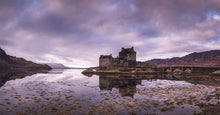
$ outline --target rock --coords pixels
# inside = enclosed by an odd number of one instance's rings
[[[216,74],[220,75],[220,70],[218,70],[214,72],[211,74]]]

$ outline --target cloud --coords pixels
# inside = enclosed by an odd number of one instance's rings
[[[30,5],[30,1],[28,0],[19,0],[21,1],[13,0],[3,0],[1,1],[0,2],[0,16],[1,24],[3,24],[5,22],[10,20],[14,17],[21,13],[28,5],[29,3]]]
[[[108,1],[102,0],[94,0],[90,1],[86,0],[27,0],[18,1],[14,0],[4,0],[0,2],[0,18],[2,27],[0,30],[0,45],[12,55],[19,56],[37,62],[58,62],[72,66],[94,66],[98,65],[98,58],[100,54],[112,54],[116,56],[121,47],[129,47],[134,46],[137,51],[138,60],[145,60],[155,58],[163,58],[177,56],[181,56],[196,51],[201,51],[219,48],[218,44],[220,40],[220,27],[220,2],[217,0],[211,0],[207,1],[203,0],[186,0],[182,1],[170,0],[112,0]]]

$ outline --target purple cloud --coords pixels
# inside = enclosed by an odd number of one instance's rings
[[[137,51],[137,58],[142,61],[154,58],[163,58],[177,56],[181,56],[196,51],[201,51],[215,49],[219,49],[220,37],[220,2],[217,0],[211,0],[207,1],[201,0],[186,0],[182,1],[170,0],[130,0],[126,1],[122,0],[113,0],[109,1],[105,0],[94,0],[90,1],[74,0],[23,0],[19,1],[15,0],[4,0],[0,2],[0,24],[2,28],[0,28],[0,46],[6,50],[9,54],[19,56],[37,62],[59,62],[71,66],[94,66],[98,65],[98,58],[100,54],[112,54],[116,56],[121,47],[129,47],[134,46]]]

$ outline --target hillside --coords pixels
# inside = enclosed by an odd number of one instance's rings
[[[174,65],[185,65],[202,66],[220,66],[220,50],[213,50],[209,51],[201,52],[197,53],[197,52],[189,54],[185,56],[181,57],[177,57],[165,59],[154,59],[141,63],[145,66],[151,64],[155,64],[159,66]]]
[[[17,69],[24,70],[49,70],[52,68],[47,65],[37,64],[33,62],[29,61],[26,60],[22,58],[18,58],[13,56],[7,55],[5,51],[4,50],[0,48],[0,70],[3,70],[1,71],[10,69],[19,70]]]
[[[70,68],[63,65],[64,64],[56,63],[46,63],[47,65],[54,69],[68,69]]]

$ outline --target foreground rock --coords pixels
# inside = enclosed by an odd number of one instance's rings
[[[214,72],[213,71],[212,75],[220,75],[220,70],[218,70]]]

